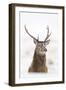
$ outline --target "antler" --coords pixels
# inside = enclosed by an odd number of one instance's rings
[[[28,35],[35,40],[39,40],[37,39],[31,35],[28,31],[26,27],[26,25],[24,26],[25,28],[25,30]]]
[[[44,42],[47,41],[51,34],[51,32],[49,35],[49,26],[47,26],[47,35],[44,41]],[[50,39],[49,40],[50,42]]]

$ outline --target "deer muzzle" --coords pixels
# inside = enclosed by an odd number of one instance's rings
[[[45,53],[47,50],[45,47],[44,49]]]

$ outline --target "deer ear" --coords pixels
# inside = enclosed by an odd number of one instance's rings
[[[35,39],[33,39],[35,45],[36,43],[37,45],[37,40]]]
[[[44,42],[46,43],[43,44],[48,45],[50,41],[50,40],[50,39]]]

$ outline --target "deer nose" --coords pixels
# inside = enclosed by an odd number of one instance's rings
[[[47,50],[45,47],[44,49],[45,53]]]

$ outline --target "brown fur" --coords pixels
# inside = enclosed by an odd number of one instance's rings
[[[47,73],[48,71],[48,69],[46,65],[46,55],[45,54],[41,56],[42,55],[37,54],[39,55],[37,55],[36,51],[35,51],[32,64],[28,71],[31,72],[43,72]]]

